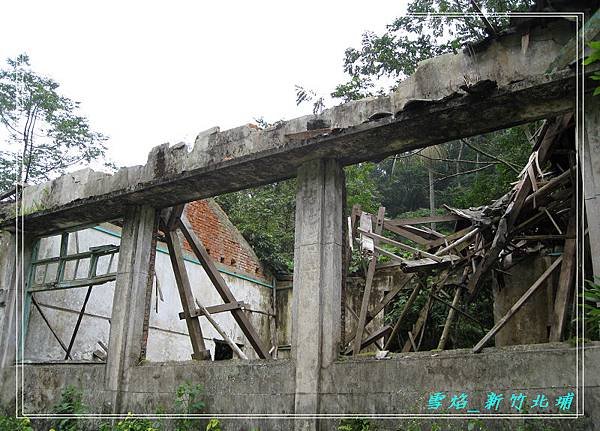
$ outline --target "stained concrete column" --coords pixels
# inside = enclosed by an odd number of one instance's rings
[[[119,258],[112,312],[105,381],[106,389],[113,392],[113,410],[119,410],[120,398],[118,394],[128,390],[128,371],[139,363],[142,353],[144,317],[146,289],[151,257],[152,236],[155,219],[155,210],[147,206],[136,206],[128,209],[125,216],[120,246]]]
[[[315,414],[319,412],[319,395],[321,371],[331,365],[338,357],[341,332],[342,239],[343,223],[343,190],[345,186],[343,170],[336,160],[314,160],[304,164],[298,169],[296,209],[292,320],[292,357],[296,364],[295,414]],[[295,430],[317,430],[319,426],[316,420],[295,421]]]
[[[34,241],[29,235],[21,234],[17,235],[6,231],[0,234],[0,300],[3,304],[0,308],[0,369],[13,365],[17,357],[16,353],[17,347],[16,343],[17,319],[22,320],[22,308],[25,283],[29,271]]]
[[[580,156],[583,154],[583,158],[585,201],[585,207],[589,232],[589,237],[593,271],[595,277],[600,277],[600,99],[598,96],[594,97],[589,93],[585,95],[584,111],[583,150],[579,152]]]

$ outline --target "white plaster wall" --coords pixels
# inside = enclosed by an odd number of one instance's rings
[[[156,273],[163,299],[156,302],[156,285],[153,287],[148,338],[147,361],[174,361],[191,359],[192,350],[185,322],[177,316],[182,309],[172,269],[165,245],[159,243],[156,258]],[[114,285],[112,281],[93,288],[71,355],[75,360],[92,360],[92,352],[98,348],[98,340],[108,345]],[[69,342],[76,320],[87,291],[86,287],[35,293],[35,297],[53,328],[66,346]],[[33,305],[31,305],[25,345],[25,360],[37,361],[64,360],[64,352]],[[248,303],[250,309],[271,313],[272,290],[268,287],[227,274],[221,273],[237,300]],[[186,265],[195,297],[206,306],[217,305],[223,302],[202,268],[190,253],[185,252]],[[87,251],[89,247],[108,244],[119,244],[120,238],[90,228],[77,233],[80,251]],[[244,345],[243,350],[252,358],[257,356],[229,312],[213,315],[223,329],[238,343]],[[263,314],[249,313],[250,319],[264,343],[270,347],[269,317]],[[40,240],[38,259],[59,255],[60,235]],[[200,317],[201,325],[207,348],[214,354],[213,338],[222,339],[205,318]],[[108,261],[99,261],[98,275],[106,272]],[[69,241],[69,254],[76,252],[73,232]],[[118,234],[120,229],[110,224],[102,227]],[[113,271],[117,261],[116,256]]]

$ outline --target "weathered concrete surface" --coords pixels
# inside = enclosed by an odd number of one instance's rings
[[[548,411],[557,413],[553,398],[571,391],[577,394],[576,350],[564,344],[541,344],[535,345],[484,349],[483,353],[474,355],[468,349],[442,352],[427,352],[395,355],[391,360],[355,359],[335,363],[323,376],[320,411],[352,414],[398,414],[408,412],[419,414],[432,414],[428,407],[429,394],[442,391],[446,397],[442,409],[433,413],[456,413],[456,409],[448,409],[451,396],[466,393],[469,399],[468,409],[478,409],[485,414],[484,405],[488,392],[503,393],[504,401],[497,412],[516,413],[511,407],[510,398],[512,393],[524,393],[527,397],[527,408],[530,413],[538,413],[537,409],[529,407],[533,398],[541,392],[551,400]],[[592,430],[600,425],[600,375],[597,370],[600,359],[600,343],[592,343],[585,352],[585,412],[589,419],[578,421],[577,426],[587,423],[587,429]],[[379,421],[383,430],[397,430],[398,420]],[[554,425],[558,429],[575,429],[575,421],[562,421]],[[576,400],[570,413],[575,413]],[[490,421],[492,425],[499,425],[498,421]],[[581,367],[582,354],[578,361]],[[581,368],[578,375],[581,380]]]
[[[298,171],[298,186],[296,202],[292,324],[292,357],[296,362],[295,389],[295,413],[300,414],[315,414],[318,410],[320,377],[322,370],[326,369],[338,358],[341,329],[342,246],[343,206],[342,196],[345,185],[343,170],[336,160],[316,160],[304,164]],[[315,420],[296,421],[295,430],[315,430]]]
[[[505,346],[521,344],[535,344],[548,342],[549,331],[554,303],[554,294],[558,281],[557,277],[558,271],[549,276],[545,285],[532,295],[495,336],[495,346]],[[495,324],[499,321],[546,270],[553,259],[537,255],[530,255],[518,263],[513,263],[512,254],[503,260],[506,273],[496,272],[492,283],[494,298],[493,309]]]
[[[362,358],[333,363],[322,375],[320,412],[324,414],[371,414],[430,413],[427,408],[428,397],[433,392],[443,392],[447,397],[464,392],[469,396],[469,408],[477,408],[490,391],[504,394],[504,400],[499,411],[510,411],[510,394],[515,393],[527,394],[527,404],[539,393],[545,394],[553,405],[554,397],[569,391],[576,385],[576,350],[565,344],[542,345],[484,349],[483,353],[475,355],[467,350],[402,354],[386,360]],[[203,384],[204,390],[205,413],[216,418],[224,414],[281,415],[294,413],[294,364],[288,360],[270,361],[259,360],[247,362],[208,363],[196,362],[145,364],[132,369],[130,390],[124,395],[123,412],[154,413],[161,406],[165,412],[174,412],[173,403],[177,386],[186,381]],[[90,413],[108,413],[110,394],[102,389],[104,374],[102,365],[28,365],[24,367],[25,389],[24,413],[46,413],[58,400],[62,389],[71,384],[82,390]],[[593,430],[600,422],[600,376],[597,365],[600,360],[600,344],[589,344],[585,354],[585,410],[587,418],[562,420],[553,424],[556,430],[581,429]],[[225,431],[249,430],[258,427],[262,430],[288,430],[294,427],[288,419],[223,419]],[[14,366],[4,370],[0,404],[4,407],[15,404]],[[399,419],[377,420],[382,431],[397,430],[400,424],[407,424]],[[338,420],[320,420],[321,430],[333,431],[337,429]],[[506,426],[507,421],[489,420],[490,430],[499,425]],[[453,420],[454,429],[466,429],[466,423]],[[445,413],[455,413],[446,408]]]
[[[142,350],[145,346],[143,339],[143,327],[145,311],[147,306],[145,301],[150,267],[152,237],[155,224],[156,210],[148,206],[129,207],[124,221],[123,234],[120,245],[117,277],[115,283],[106,369],[105,382],[106,389],[117,392],[128,391],[130,379],[130,372],[142,358]],[[112,404],[115,409],[119,409],[120,401],[117,396]]]
[[[266,130],[245,126],[221,132],[214,128],[200,135],[191,151],[183,144],[156,147],[150,153],[146,165],[123,168],[113,175],[86,170],[65,175],[53,181],[26,189],[23,198],[27,229],[33,232],[56,231],[73,226],[110,220],[122,215],[127,205],[144,203],[159,208],[292,177],[305,161],[320,158],[337,158],[343,165],[381,158],[390,154],[444,142],[454,139],[483,133],[566,112],[575,108],[575,78],[573,70],[565,70],[549,75],[543,73],[564,44],[574,33],[573,24],[562,19],[531,28],[527,51],[521,48],[521,34],[502,37],[474,56],[464,53],[442,56],[422,62],[413,76],[407,79],[390,95],[347,103],[327,110],[319,116],[300,117]],[[487,93],[471,95],[460,88],[466,81],[472,84],[488,80],[496,82]],[[304,133],[314,119],[331,125],[333,132]],[[4,208],[4,226],[10,229],[11,209]],[[390,116],[372,116],[384,113]]]
[[[587,219],[587,225],[589,229],[589,239],[593,273],[595,277],[600,277],[600,104],[598,100],[598,96],[594,97],[587,95],[584,104],[584,132],[580,134],[579,150],[580,158],[583,158],[583,173],[585,208]]]
[[[156,285],[152,290],[148,340],[146,352],[146,360],[157,362],[189,359],[192,351],[185,321],[179,319],[178,315],[182,309],[165,243],[159,242],[156,256],[155,267],[162,297],[158,299]],[[108,345],[108,341],[114,289],[114,281],[93,288],[71,355],[76,360],[90,361],[99,340]],[[250,313],[250,319],[266,346],[271,343],[269,323],[272,319],[268,314],[272,309],[272,290],[268,285],[271,281],[257,278],[253,273],[233,272],[232,268],[218,265],[223,277],[237,299],[248,304],[248,308],[259,312]],[[77,318],[87,292],[86,288],[36,292],[36,299],[57,334],[68,345]],[[26,333],[24,360],[36,362],[63,359],[64,351],[49,330],[35,307],[31,307]],[[87,251],[90,247],[110,244],[119,246],[121,233],[120,227],[107,223],[97,227],[70,233],[68,252]],[[186,268],[193,282],[192,289],[196,298],[202,298],[207,305],[217,305],[223,302],[201,265],[190,252],[184,251]],[[230,313],[220,313],[213,316],[236,342],[245,346],[244,350],[251,359],[256,359],[254,351]],[[41,238],[38,248],[38,258],[47,258],[59,255],[60,235]],[[207,347],[214,356],[214,338],[221,339],[221,335],[202,317],[201,324]],[[108,269],[108,259],[99,259],[98,274],[106,273]],[[12,272],[0,269],[1,276],[11,276]],[[72,274],[74,268],[67,265],[66,272]],[[0,317],[6,309],[0,303]],[[112,267],[113,272],[117,264],[116,258]],[[5,259],[8,255],[0,254],[0,259]],[[86,270],[83,264],[79,266],[82,272]],[[8,245],[0,250],[9,250]],[[14,268],[14,260],[9,269]],[[10,234],[6,233],[7,242]]]
[[[14,235],[7,232],[0,232],[0,293],[2,297],[0,308],[0,369],[12,365],[17,357],[17,337],[22,335],[18,327],[23,315],[23,298],[25,281],[23,278],[27,276],[29,269],[33,247],[33,239],[28,235],[23,235],[17,245]]]

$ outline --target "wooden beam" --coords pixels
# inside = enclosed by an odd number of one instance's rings
[[[246,355],[228,335],[213,318],[211,314],[208,309],[201,304],[197,299],[196,304],[199,308],[203,314],[215,329],[223,338],[233,351],[240,359],[247,360],[248,358]]]
[[[378,254],[376,250],[374,250],[367,272],[364,292],[357,326],[356,335],[353,341],[353,355],[360,353],[363,334],[365,329],[368,309],[371,293],[372,284],[377,262],[377,258]],[[375,234],[379,234],[382,232],[385,213],[385,207],[379,207],[375,229],[374,228]],[[377,239],[373,238],[374,246],[377,246]]]
[[[439,239],[435,240],[431,242],[429,248],[433,248],[445,245],[450,242],[461,238],[469,233],[475,229],[474,225],[469,227],[465,228]]]
[[[210,256],[190,225],[184,213],[178,221],[179,228],[182,232],[196,257],[199,260],[215,288],[225,303],[237,303],[236,299],[228,287],[225,281],[214,264]],[[265,359],[270,357],[269,351],[264,345],[251,323],[247,315],[240,309],[235,309],[230,311],[234,318],[248,340],[260,358]],[[189,312],[193,310],[186,310]]]
[[[422,245],[429,245],[432,239],[430,238],[426,238],[408,229],[391,224],[386,220],[384,223],[384,228],[416,243]]]
[[[410,218],[394,219],[387,221],[391,225],[397,226],[408,225],[414,225],[421,224],[438,223],[452,221],[465,220],[464,218],[459,216],[455,214],[445,214],[447,215],[435,216],[418,217]]]
[[[384,346],[384,350],[388,350],[390,344],[397,333],[401,324],[408,312],[410,308],[416,299],[422,287],[421,282],[418,282],[415,286],[411,294],[405,304],[403,309],[390,334],[387,341]]]
[[[361,350],[376,342],[376,341],[390,333],[392,329],[390,325],[386,325],[374,332],[364,339],[361,343]],[[349,354],[353,352],[353,348],[346,350],[345,354]]]
[[[554,306],[554,310],[551,329],[549,338],[551,342],[557,342],[561,340],[565,326],[569,302],[571,298],[573,289],[576,267],[576,257],[577,241],[576,236],[577,216],[576,199],[573,198],[563,251],[563,256]]]
[[[472,350],[474,353],[478,353],[483,347],[508,321],[521,307],[537,290],[540,286],[544,285],[546,279],[561,263],[563,259],[562,256],[556,259],[552,264],[516,302],[511,308],[496,324],[477,344]]]
[[[237,309],[243,309],[248,305],[244,302],[234,302],[205,307],[209,312],[211,314],[216,314],[231,311]],[[200,308],[195,308],[192,312],[192,314],[188,316],[183,312],[180,312],[179,315],[180,321],[188,317],[204,316],[204,311]]]
[[[195,309],[194,298],[184,261],[182,251],[182,244],[176,231],[172,230],[170,231],[165,229],[165,237],[175,277],[180,298],[184,312],[189,315]],[[210,352],[206,349],[198,316],[185,318],[193,349],[193,353],[192,358],[199,360],[210,360]]]
[[[437,348],[439,350],[444,350],[450,329],[454,321],[455,316],[462,289],[460,286],[456,289],[452,304],[449,310],[448,314]]]
[[[533,189],[533,185],[530,176],[524,172],[522,177],[516,188],[513,196],[498,224],[498,227],[492,245],[471,277],[468,282],[468,289],[472,297],[474,296],[480,279],[495,263],[497,258],[509,239],[516,221],[519,216],[527,198]],[[529,163],[533,163],[535,157],[538,163],[542,167],[546,162],[551,149],[558,139],[563,131],[567,128],[572,118],[573,113],[569,113],[555,119],[553,123],[545,128],[545,133],[542,134]]]
[[[413,273],[409,274],[406,274],[402,281],[392,288],[385,296],[380,303],[371,310],[367,315],[366,326],[384,309],[409,282],[416,275]],[[348,343],[352,341],[356,334],[356,329],[350,333],[348,339]]]
[[[170,208],[165,226],[167,230],[171,231],[177,228],[177,221],[181,216],[185,208],[185,204],[180,204]]]
[[[417,249],[408,245],[402,243],[377,234],[378,233],[370,233],[360,229],[358,230],[361,234],[377,240],[380,242],[384,242],[388,244],[392,245],[396,247],[415,254],[419,254],[428,258],[432,259],[438,263],[444,261],[439,257],[437,256],[422,250]]]

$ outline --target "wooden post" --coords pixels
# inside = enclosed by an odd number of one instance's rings
[[[449,311],[444,327],[442,334],[439,341],[437,349],[440,350],[444,350],[450,328],[454,320],[456,313],[456,308],[460,299],[462,289],[460,286],[456,289],[452,304]]]
[[[223,338],[226,342],[232,349],[235,354],[241,359],[247,360],[248,358],[244,353],[237,345],[227,334],[214,319],[210,313],[200,302],[196,300],[196,305],[202,310],[203,314],[212,325],[215,329]]]
[[[564,246],[561,267],[556,295],[551,329],[549,338],[551,342],[557,342],[561,340],[564,330],[569,302],[572,294],[574,277],[576,269],[576,251],[577,245],[576,234],[577,216],[576,218],[577,206],[575,197],[573,196],[569,219]]]
[[[193,349],[192,359],[201,360],[210,360],[210,352],[206,349],[200,324],[198,316],[190,317],[195,308],[193,295],[182,253],[182,245],[176,231],[166,231],[165,237],[181,301],[184,313],[186,314],[186,322]]]
[[[363,296],[357,327],[356,335],[353,342],[353,355],[357,355],[360,353],[363,335],[366,324],[367,315],[371,292],[372,283],[377,263],[377,253],[374,249],[371,261],[370,261],[366,276],[365,290]],[[378,212],[376,225],[375,228],[375,233],[380,234],[383,228],[385,209],[384,207],[380,207]],[[373,239],[374,245],[375,247],[377,244],[377,239]]]
[[[178,220],[178,227],[182,232],[196,257],[197,257],[217,291],[225,303],[236,303],[236,299],[228,287],[225,281],[214,264],[205,248],[189,224],[184,213]],[[263,344],[257,333],[243,310],[236,308],[231,313],[246,337],[260,358],[265,359],[270,357],[269,351]]]

